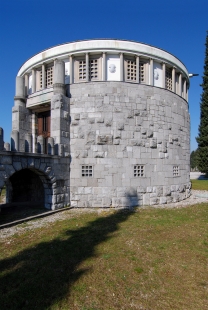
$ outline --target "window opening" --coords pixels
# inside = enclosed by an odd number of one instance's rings
[[[79,63],[79,80],[85,80],[86,78],[86,61],[84,60],[80,60]]]
[[[126,75],[126,79],[129,81],[136,81],[136,74],[137,70],[136,65],[136,60],[126,60],[126,67],[127,65],[126,71],[127,69]]]
[[[90,59],[89,62],[89,79],[91,80],[98,79],[98,60],[96,59]]]
[[[165,82],[166,86],[165,84],[166,89],[171,90],[172,90],[172,70],[170,68],[166,68],[166,75]]]
[[[144,165],[134,165],[134,177],[144,177]]]
[[[144,83],[145,81],[145,66],[144,62],[141,62],[140,60],[139,65],[139,81],[140,83]]]
[[[82,177],[92,177],[92,166],[90,165],[82,165]]]
[[[46,68],[45,73],[45,87],[48,88],[53,86],[53,66],[52,66],[48,68]],[[43,75],[41,70],[40,73],[40,88],[43,88]]]
[[[179,176],[179,166],[173,166],[173,176]]]

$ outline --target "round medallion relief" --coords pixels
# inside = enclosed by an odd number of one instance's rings
[[[154,72],[154,79],[157,80],[159,79],[159,73],[157,69],[155,69]]]
[[[109,66],[109,70],[111,73],[115,73],[116,71],[116,65],[114,64],[110,64]]]

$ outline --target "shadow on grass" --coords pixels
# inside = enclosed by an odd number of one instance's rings
[[[89,271],[86,269],[78,270],[80,264],[86,260],[95,256],[95,247],[101,243],[112,237],[112,233],[119,230],[119,223],[126,221],[130,215],[135,211],[132,210],[122,210],[108,216],[96,219],[95,221],[90,222],[84,227],[74,230],[67,230],[64,236],[62,235],[62,240],[57,238],[49,242],[43,242],[31,248],[22,251],[12,258],[5,259],[0,261],[0,272],[1,276],[0,287],[0,310],[9,309],[40,309],[38,310],[48,309],[56,302],[63,299],[70,291],[71,286],[83,275]]]
[[[0,214],[0,225],[6,224],[17,220],[21,220],[31,216],[39,215],[48,211],[51,211],[36,203],[37,204],[32,204],[31,202],[27,202],[25,203],[16,203],[0,204],[1,211]]]

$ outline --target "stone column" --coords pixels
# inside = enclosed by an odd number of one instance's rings
[[[162,87],[165,88],[166,88],[166,67],[165,63],[162,63]]]
[[[53,59],[54,66],[54,68],[58,59],[56,58]]]
[[[54,155],[54,139],[51,137],[49,137],[48,140],[48,154],[50,155]]]
[[[29,78],[28,74],[25,74],[25,96],[29,95],[28,94],[29,88]]]
[[[61,157],[65,156],[64,155],[64,145],[63,144],[59,144],[58,149],[58,155]]]
[[[5,151],[10,151],[10,144],[8,143],[4,143],[4,147]]]
[[[139,83],[139,57],[140,56],[136,55],[136,83]]]
[[[65,65],[64,61],[60,60],[56,60],[55,62],[54,71],[53,83],[54,93],[59,93],[65,95]]]
[[[186,100],[188,103],[188,90],[190,85],[188,79],[186,82]]]
[[[43,154],[44,154],[44,140],[43,135],[42,137],[41,135],[37,137],[38,151],[38,153]]]
[[[150,85],[153,86],[153,60],[151,57],[150,62]]]
[[[179,73],[179,79],[178,92],[179,96],[182,96],[182,75],[183,74]]]
[[[148,84],[149,86],[149,70],[150,64],[148,61],[145,65],[144,71],[145,69],[145,75],[144,84]]]
[[[32,135],[28,133],[26,133],[25,136],[25,152],[32,153]]]
[[[45,67],[45,63],[43,63],[42,66],[42,89],[45,89],[46,87],[46,76]]]
[[[32,153],[36,153],[37,152],[36,149],[36,138],[37,132],[36,134],[37,129],[36,131],[37,125],[37,117],[35,113],[33,113],[31,117],[32,133]]]
[[[89,53],[86,53],[85,57],[86,67],[86,82],[89,82]]]
[[[11,134],[11,151],[19,151],[19,131],[15,130],[13,130]]]
[[[184,78],[183,89],[183,96],[186,101],[187,99],[187,85],[186,78]]]
[[[106,81],[106,52],[103,52],[103,57],[102,61],[103,59],[102,68],[102,80],[105,81]]]
[[[175,67],[173,67],[172,70],[172,91],[175,92],[176,92],[176,87],[175,74]]]
[[[16,79],[16,90],[14,100],[15,98],[15,106],[20,106],[25,107],[25,81],[24,77],[21,76],[17,76]]]
[[[19,133],[19,138],[18,151],[24,152],[25,150],[25,133],[30,133],[31,131],[31,119],[30,117],[31,111],[26,108],[25,87],[25,82],[24,77],[22,77],[18,76],[17,78],[16,76],[16,91],[14,99],[14,106],[12,109],[12,131],[18,131]],[[16,145],[15,148],[16,150]]]
[[[54,83],[53,87],[54,89],[53,95],[51,99],[51,136],[54,140],[54,155],[58,155],[59,144],[69,145],[70,143],[69,139],[70,135],[69,133],[70,127],[69,106],[70,100],[65,94],[65,65],[64,61],[57,60],[55,61],[54,78]]]
[[[120,53],[120,81],[124,81],[124,62],[123,53]]]
[[[36,91],[36,70],[34,69],[32,69],[32,93],[35,93]]]
[[[69,61],[70,71],[69,73],[70,77],[70,84],[73,84],[73,55],[70,55],[69,57]]]
[[[4,133],[3,128],[0,127],[0,150],[1,152],[4,148]]]

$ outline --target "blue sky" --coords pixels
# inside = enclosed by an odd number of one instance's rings
[[[12,107],[14,103],[15,85],[15,78],[19,68],[27,59],[40,51],[55,45],[77,40],[97,38],[111,38],[133,40],[149,44],[164,49],[178,57],[185,65],[190,73],[199,73],[199,77],[192,78],[189,93],[189,109],[191,117],[191,150],[197,149],[195,138],[198,134],[198,127],[200,119],[200,96],[202,90],[200,86],[202,79],[204,62],[206,29],[208,31],[208,0],[130,0],[126,1],[120,0],[58,0],[0,0],[0,59],[1,63],[0,86],[0,125],[4,130],[4,142],[10,142]]]

